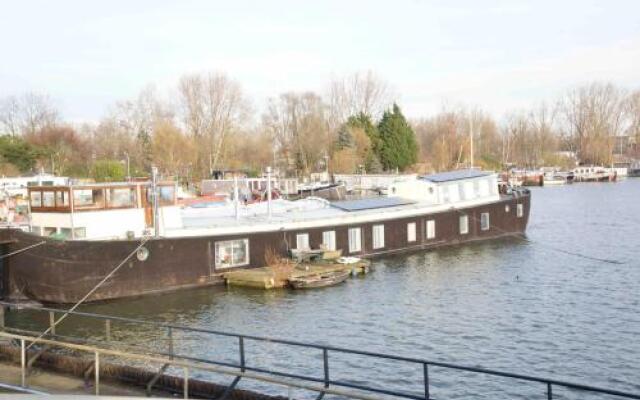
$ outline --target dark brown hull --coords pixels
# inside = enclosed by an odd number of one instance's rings
[[[183,238],[153,238],[144,245],[150,252],[146,261],[140,261],[134,256],[87,300],[94,301],[142,295],[222,283],[221,273],[230,271],[216,269],[214,259],[215,241],[239,238],[250,238],[250,267],[264,267],[267,249],[273,249],[284,256],[295,242],[297,233],[308,233],[311,248],[318,248],[322,241],[322,232],[331,229],[336,230],[336,248],[348,249],[348,227],[361,226],[363,234],[363,252],[347,254],[362,257],[371,257],[490,239],[524,233],[528,222],[531,196],[527,193],[515,197],[504,195],[500,201],[461,210],[449,210],[444,212],[384,221],[385,229],[385,248],[372,250],[372,223],[286,231],[277,231],[239,235],[211,236]],[[1,230],[0,235],[0,251],[6,254],[43,241],[47,243],[0,261],[0,270],[2,278],[0,297],[12,299],[26,298],[47,303],[75,303],[85,295],[139,245],[139,240],[87,241],[61,241],[37,236],[14,230]],[[459,234],[459,216],[462,211],[469,215],[469,234]],[[426,219],[436,219],[436,239],[426,239]],[[485,231],[480,230],[480,215],[483,211],[491,214],[491,228]],[[407,242],[407,225],[410,221],[416,223],[416,242]],[[523,217],[516,217],[517,203],[523,204]]]

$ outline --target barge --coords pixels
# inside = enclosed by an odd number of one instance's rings
[[[30,232],[4,228],[0,233],[0,273],[0,297],[7,299],[28,299],[46,303],[76,303],[126,259],[119,270],[90,295],[88,301],[107,300],[224,283],[222,276],[230,271],[267,266],[269,255],[287,256],[293,250],[315,249],[342,250],[344,255],[367,258],[523,234],[529,221],[530,193],[527,189],[499,191],[497,174],[475,170],[460,170],[418,177],[411,181],[399,181],[390,185],[387,195],[373,198],[332,202],[317,198],[290,201],[279,199],[253,204],[243,204],[237,200],[202,208],[180,207],[175,199],[175,184],[126,183],[79,186],[29,187],[29,196],[31,211]]]

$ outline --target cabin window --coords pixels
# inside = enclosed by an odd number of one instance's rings
[[[43,230],[42,236],[48,237],[56,233],[57,233],[57,228],[53,227],[44,227]]]
[[[416,223],[414,222],[412,222],[407,224],[407,241],[410,242],[415,242],[416,240]]]
[[[517,203],[517,217],[519,218],[523,217],[524,213],[523,212],[523,204],[519,203],[518,205]]]
[[[328,250],[332,251],[336,250],[336,238],[335,231],[326,231],[324,232],[323,233],[323,245],[326,250]]]
[[[116,208],[130,208],[136,206],[136,193],[135,188],[125,187],[127,188],[111,188],[107,189],[108,203],[109,207]]]
[[[163,206],[172,205],[176,202],[174,200],[175,198],[175,187],[173,186],[159,186],[159,204]]]
[[[372,242],[373,248],[373,249],[377,249],[384,248],[385,246],[385,236],[384,225],[374,225],[372,228],[373,244]]]
[[[42,192],[38,191],[32,191],[30,194],[30,204],[32,208],[42,207]]]
[[[435,220],[427,220],[426,227],[426,235],[427,239],[434,239],[436,235],[436,229]]]
[[[459,230],[460,234],[468,234],[469,230],[469,222],[468,215],[461,215],[459,218]]]
[[[86,228],[82,227],[77,227],[79,228],[74,228],[74,235],[76,239],[81,238],[86,238]]]
[[[486,213],[481,213],[481,230],[486,231],[490,229],[490,216],[488,212],[484,212]]]
[[[43,191],[42,194],[42,207],[46,207],[51,208],[55,207],[55,192],[51,191]]]
[[[361,228],[349,228],[348,233],[349,247],[349,251],[350,253],[359,252],[361,251]]]
[[[31,229],[31,233],[33,233],[40,236],[42,235],[42,228],[39,226],[32,226]]]
[[[310,249],[309,240],[309,235],[306,233],[302,234],[297,234],[296,237],[296,248],[297,250],[301,250]]]
[[[73,200],[75,209],[99,209],[104,208],[105,203],[104,200],[104,193],[103,189],[73,189]]]
[[[232,240],[217,242],[215,244],[215,263],[216,269],[222,269],[246,265],[249,263],[249,239],[239,239],[237,240]]]
[[[463,195],[464,193],[463,199],[468,200],[475,198],[474,193],[474,183],[472,182],[465,182],[463,186],[464,188]]]
[[[71,228],[61,228],[60,230],[60,234],[66,239],[71,239],[72,237],[72,232]]]
[[[56,207],[68,207],[69,205],[69,197],[68,192],[64,191],[57,191],[56,194]]]

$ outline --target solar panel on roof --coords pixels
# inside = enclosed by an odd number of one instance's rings
[[[364,210],[391,207],[412,204],[416,201],[395,197],[378,197],[376,198],[372,198],[353,200],[331,202],[331,206],[350,212]]]
[[[488,176],[492,173],[485,171],[470,169],[465,170],[458,170],[439,173],[423,176],[420,178],[422,179],[434,182],[444,182],[465,179]]]

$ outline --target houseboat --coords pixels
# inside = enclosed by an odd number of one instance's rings
[[[615,170],[611,168],[607,168],[599,166],[581,166],[577,167],[572,171],[574,175],[574,180],[577,182],[614,182],[617,178],[617,174]]]
[[[181,207],[176,204],[174,184],[124,183],[81,186],[48,186],[30,187],[31,232],[8,229],[0,231],[0,252],[8,256],[0,260],[1,294],[8,299],[30,299],[46,303],[74,303],[81,299],[118,266],[123,266],[89,297],[89,301],[106,300],[223,283],[221,274],[237,269],[265,266],[271,254],[286,256],[293,250],[313,249],[342,250],[344,255],[366,258],[523,234],[527,225],[530,207],[530,193],[526,189],[499,191],[497,174],[475,170],[461,170],[417,177],[412,181],[399,181],[391,184],[387,195],[365,199],[336,201],[314,198],[291,201],[279,199],[249,204],[231,200],[209,207]]]

